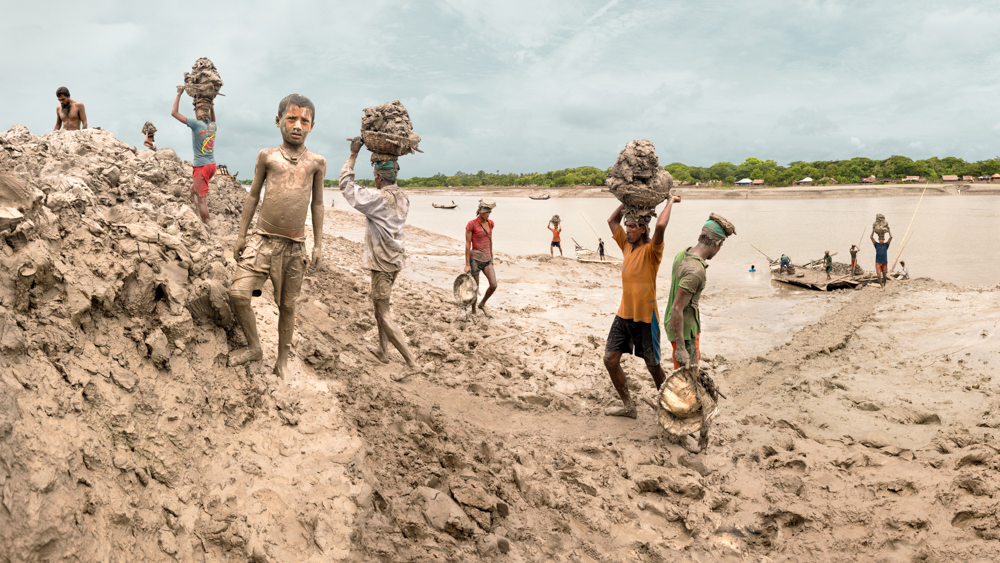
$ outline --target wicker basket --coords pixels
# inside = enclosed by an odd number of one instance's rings
[[[411,138],[407,138],[374,131],[362,131],[362,139],[366,147],[373,153],[401,156],[417,152],[423,152],[416,147],[420,140],[415,141]]]

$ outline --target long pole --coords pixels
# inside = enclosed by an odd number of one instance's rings
[[[769,264],[774,262],[773,260],[768,257],[765,253],[753,245],[751,244],[749,245],[760,253],[765,256],[766,260],[767,258],[769,262]]]
[[[916,214],[927,188],[925,187],[922,193],[920,200],[918,200],[918,204],[915,209],[914,213],[908,226],[906,233],[904,233],[903,241],[905,244],[908,235],[912,226]],[[890,271],[894,270],[897,262],[899,258],[902,248],[897,253],[892,267]]]
[[[858,250],[859,248],[859,251],[863,242],[864,236],[864,235],[867,231],[867,227],[863,227],[863,229],[861,237],[859,240]]]
[[[897,256],[897,258],[900,256],[908,243],[913,238],[913,234],[911,233],[909,237],[910,238],[905,239],[901,247]],[[892,271],[894,271],[895,265],[894,263]]]
[[[594,232],[595,236],[596,237],[600,239],[600,237],[592,226],[586,218],[581,211],[580,215],[592,230]]]

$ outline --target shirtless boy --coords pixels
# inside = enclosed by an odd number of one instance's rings
[[[57,109],[57,120],[53,131],[57,131],[63,128],[66,130],[77,130],[86,129],[88,125],[84,104],[78,101],[72,100],[68,88],[64,86],[57,88],[56,95],[60,105]]]
[[[250,298],[259,295],[266,278],[271,279],[279,312],[278,328],[279,346],[274,373],[285,379],[295,320],[295,302],[299,294],[307,265],[312,269],[318,266],[322,253],[323,219],[323,183],[327,163],[322,156],[309,152],[303,143],[314,126],[315,107],[309,98],[293,93],[280,102],[275,122],[281,131],[283,142],[279,147],[260,151],[257,158],[253,183],[246,201],[236,242],[234,255],[238,262],[235,279],[230,288],[230,298],[238,323],[246,335],[248,346],[229,355],[229,366],[235,366],[262,359],[263,355]],[[310,262],[305,252],[305,220],[307,210],[311,210],[314,243]],[[248,235],[250,224],[260,202],[262,186],[266,183],[267,187],[254,230]]]

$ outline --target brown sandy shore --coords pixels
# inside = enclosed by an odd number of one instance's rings
[[[926,196],[960,195],[1000,195],[1000,184],[905,184],[869,186],[858,185],[769,188],[748,189],[738,188],[727,189],[682,187],[676,188],[676,193],[687,199],[807,199],[920,196],[926,188]],[[578,186],[543,188],[500,188],[488,186],[468,188],[441,187],[437,188],[407,188],[408,193],[426,195],[464,195],[506,197],[524,197],[548,194],[551,198],[575,198],[614,197],[602,187]]]
[[[393,311],[423,370],[396,384],[400,356],[383,365],[367,349],[377,338],[369,297],[369,274],[359,267],[364,220],[352,212],[327,209],[321,268],[308,275],[298,302],[292,376],[281,381],[271,373],[276,351],[277,313],[268,283],[254,303],[266,357],[245,367],[227,367],[227,353],[245,344],[223,298],[234,268],[232,248],[245,188],[217,177],[211,185],[211,225],[204,228],[183,193],[191,169],[169,150],[137,152],[100,130],[32,135],[20,130],[0,136],[0,207],[6,213],[0,243],[0,562],[58,561],[269,562],[382,561],[732,562],[993,561],[1000,559],[1000,373],[1000,288],[968,289],[923,279],[854,291],[759,298],[753,321],[726,321],[748,303],[736,292],[709,289],[703,297],[703,364],[725,393],[707,452],[665,441],[651,409],[642,406],[637,420],[604,417],[601,410],[617,400],[602,363],[605,336],[617,306],[619,267],[538,256],[497,256],[499,288],[490,319],[472,323],[450,301],[460,242],[414,228],[407,229],[409,260],[393,291]],[[624,367],[636,397],[652,398],[654,389],[639,359],[626,357]],[[782,330],[761,323],[761,312],[781,309],[793,318]]]

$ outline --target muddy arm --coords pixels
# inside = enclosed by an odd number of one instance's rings
[[[318,267],[321,259],[322,251],[323,224],[324,216],[323,191],[326,169],[326,163],[324,159],[321,166],[314,174],[311,207],[311,215],[313,227],[313,238],[314,242],[313,251],[310,268],[314,269]]]
[[[623,209],[624,205],[620,204],[615,210],[609,218],[607,222],[613,236],[617,230],[620,226],[621,222]]]
[[[466,228],[465,235],[465,271],[471,271],[471,262],[470,262],[472,246],[472,232]]]
[[[659,217],[655,225],[653,236],[651,240],[652,244],[659,245],[663,243],[665,229],[669,222],[672,206],[676,202],[680,202],[680,196],[673,196],[668,201],[665,208]]]
[[[247,232],[260,200],[260,195],[266,176],[266,169],[267,153],[263,149],[258,155],[253,183],[245,201],[243,213],[241,217],[240,227],[235,246],[234,258],[238,260],[245,246],[245,241]]]
[[[693,296],[684,289],[679,287],[670,312],[670,329],[674,336],[674,341],[676,345],[675,358],[678,364],[687,365],[690,361],[685,344],[683,330],[683,312]]]
[[[171,116],[186,125],[187,125],[187,118],[179,113],[179,103],[183,91],[178,87],[178,91],[172,107]]]

